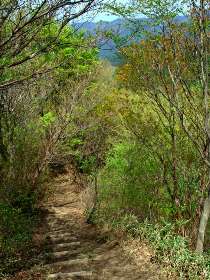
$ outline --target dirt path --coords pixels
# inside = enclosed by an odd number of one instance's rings
[[[47,226],[46,239],[48,244],[49,256],[45,266],[47,273],[46,279],[60,279],[73,280],[77,279],[106,280],[112,280],[163,279],[158,272],[158,267],[151,263],[148,257],[144,252],[140,253],[140,259],[139,263],[134,263],[131,257],[126,252],[126,246],[124,247],[116,241],[107,241],[94,226],[85,223],[85,219],[84,212],[81,206],[81,201],[80,196],[81,192],[75,184],[71,174],[55,178],[53,182],[53,196],[45,205],[49,213],[46,219],[46,228]]]

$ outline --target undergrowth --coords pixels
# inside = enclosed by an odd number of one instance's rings
[[[146,220],[143,222],[139,222],[136,216],[131,214],[127,214],[123,216],[116,218],[112,218],[108,221],[100,217],[96,214],[95,219],[100,223],[106,223],[108,222],[112,229],[126,232],[129,235],[135,238],[139,238],[141,241],[149,243],[154,252],[154,256],[153,260],[157,263],[162,264],[168,274],[175,273],[179,279],[201,280],[205,279],[206,280],[210,279],[210,257],[207,253],[202,255],[192,252],[189,248],[188,240],[176,234],[175,234],[173,225],[169,223],[155,224],[151,224]]]
[[[5,276],[10,275],[22,269],[26,269],[30,267],[35,262],[37,251],[32,241],[34,228],[35,228],[40,220],[40,214],[38,210],[34,209],[33,211],[27,212],[20,208],[15,208],[8,204],[4,203],[0,203],[0,278]]]
[[[191,190],[191,197],[194,197],[189,205],[183,200],[177,210],[168,193],[168,189],[173,189],[171,182],[166,175],[166,181],[163,182],[162,169],[158,161],[154,159],[145,147],[134,141],[133,143],[124,140],[124,142],[116,143],[107,155],[104,167],[98,173],[97,205],[96,210],[93,216],[94,222],[98,224],[108,224],[113,228],[125,232],[138,239],[149,242],[154,252],[154,261],[158,263],[162,263],[169,275],[173,274],[178,275],[178,279],[205,280],[210,279],[210,255],[207,253],[201,254],[197,254],[190,249],[194,246],[192,232],[196,231],[194,224],[196,204],[196,193],[192,192],[200,187],[194,181],[194,186]],[[180,193],[187,188],[187,184],[180,175],[180,181],[178,182],[180,189]],[[193,178],[194,174],[191,169],[189,178]],[[181,218],[176,218],[179,213]],[[187,215],[191,212],[191,216]],[[188,197],[186,192],[185,197]],[[184,232],[186,234],[180,235]]]

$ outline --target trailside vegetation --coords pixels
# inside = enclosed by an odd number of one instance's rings
[[[74,19],[85,13],[95,5],[95,1],[83,1],[78,2],[60,1],[51,2],[41,1],[2,1],[0,12],[0,256],[1,260],[0,267],[0,278],[9,273],[13,273],[37,261],[36,257],[32,258],[36,253],[32,243],[34,229],[40,218],[40,203],[45,194],[45,188],[43,183],[48,177],[48,167],[60,143],[69,135],[69,139],[77,132],[76,123],[77,110],[82,96],[92,80],[97,63],[97,52],[93,38],[85,37],[84,33],[76,31],[69,23]]]
[[[124,232],[142,242],[147,242],[153,249],[154,255],[153,260],[164,264],[170,279],[210,279],[209,233],[210,195],[210,98],[208,77],[209,73],[209,19],[208,4],[206,0],[192,1],[135,0],[131,2],[106,4],[103,8],[125,19],[136,33],[129,33],[130,40],[118,49],[123,62],[117,66],[111,66],[108,62],[99,60],[94,35],[89,35],[76,29],[70,24],[72,20],[96,8],[97,1],[55,1],[49,2],[43,1],[3,1],[3,7],[0,11],[0,211],[0,256],[2,260],[0,266],[0,278],[40,261],[32,258],[26,263],[30,250],[35,250],[32,242],[34,230],[40,218],[40,206],[46,194],[45,183],[51,176],[50,169],[60,162],[65,163],[73,162],[78,172],[86,178],[92,198],[87,207],[87,222],[102,225]],[[146,25],[139,25],[138,14],[147,16]]]

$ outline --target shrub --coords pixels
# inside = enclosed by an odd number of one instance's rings
[[[1,258],[0,267],[0,276],[6,273],[12,273],[19,270],[26,265],[30,265],[29,259],[33,261],[32,254],[33,256],[32,243],[32,238],[33,230],[38,221],[38,213],[34,208],[34,212],[24,212],[24,209],[12,207],[11,205],[4,203],[0,203],[0,260]]]
[[[188,240],[182,236],[178,235],[174,232],[174,225],[169,223],[155,224],[151,224],[146,220],[143,222],[139,222],[137,217],[135,215],[127,214],[117,218],[111,218],[105,221],[100,220],[100,223],[109,223],[113,229],[123,231],[129,235],[133,237],[138,238],[142,241],[149,243],[152,248],[154,252],[154,256],[153,261],[160,263],[165,269],[168,274],[175,272],[179,279],[201,280],[205,279],[206,280],[210,279],[210,255],[206,254],[197,254],[191,251],[189,248]],[[97,214],[95,217],[96,221],[98,219]]]

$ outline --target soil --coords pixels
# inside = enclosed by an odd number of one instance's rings
[[[111,235],[102,229],[90,224],[87,224],[85,215],[84,202],[87,191],[81,184],[80,180],[75,180],[75,173],[70,171],[65,174],[57,176],[49,183],[49,187],[51,194],[47,200],[43,205],[45,211],[47,212],[45,220],[39,233],[35,234],[34,238],[37,243],[45,243],[45,250],[43,258],[43,265],[32,269],[30,273],[26,272],[21,272],[12,279],[19,280],[41,280],[39,279],[54,280],[62,279],[69,280],[74,280],[78,279],[85,280],[89,279],[94,280],[162,280],[166,279],[161,272],[161,270],[156,264],[152,262],[152,253],[145,244],[138,240],[127,239],[122,236]]]

